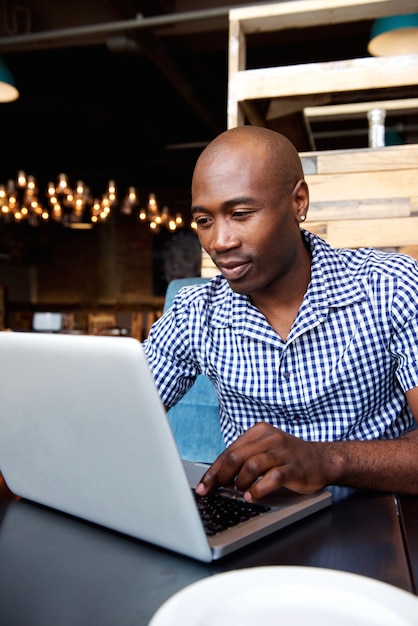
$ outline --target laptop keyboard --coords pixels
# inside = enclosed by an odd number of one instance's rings
[[[207,535],[212,536],[247,520],[269,511],[270,507],[261,504],[249,503],[241,499],[223,495],[216,492],[211,492],[204,496],[199,495],[193,490],[198,509]]]

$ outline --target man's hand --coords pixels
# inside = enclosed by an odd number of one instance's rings
[[[283,487],[302,494],[314,493],[332,482],[324,469],[326,467],[323,444],[316,442],[307,442],[286,433],[264,422],[260,422],[248,430],[224,451],[215,461],[203,476],[195,491],[202,495],[220,486],[234,486],[244,493],[244,498],[248,501],[259,499],[274,490]]]

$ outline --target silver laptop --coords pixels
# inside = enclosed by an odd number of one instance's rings
[[[0,469],[9,488],[18,496],[201,561],[210,562],[320,510],[330,504],[331,496],[328,490],[308,497],[281,491],[262,502],[262,512],[251,513],[251,518],[223,531],[212,526],[207,530],[200,514],[193,489],[205,470],[205,465],[182,461],[140,343],[133,338],[2,332],[0,339]],[[221,492],[221,497],[230,499],[234,507],[243,504],[235,492]]]

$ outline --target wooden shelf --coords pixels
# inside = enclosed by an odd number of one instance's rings
[[[251,34],[272,32],[292,28],[304,28],[377,18],[391,15],[415,12],[417,8],[416,0],[299,0],[230,10],[228,109],[228,129],[242,125],[247,121],[251,124],[268,126],[269,119],[294,106],[304,108],[321,102],[321,94],[386,88],[418,84],[418,55],[377,58],[354,59],[343,61],[246,70],[246,37]],[[368,246],[401,251],[418,259],[418,144],[382,148],[300,153],[310,191],[310,207],[307,220],[303,227],[321,236],[335,247],[354,248]],[[219,273],[210,258],[202,252],[202,275],[208,277]],[[260,99],[271,99],[266,118],[262,118],[251,102]]]
[[[229,14],[229,68],[228,91],[228,128],[242,125],[246,119],[252,124],[264,125],[265,121],[252,103],[257,100],[268,99],[283,100],[284,108],[286,99],[302,99],[301,108],[315,105],[322,94],[401,87],[418,84],[418,55],[356,59],[270,68],[246,69],[246,37],[252,34],[279,31],[291,28],[306,28],[323,25],[331,26],[339,23],[359,21],[392,15],[416,12],[417,8],[416,0],[299,0],[297,1],[262,5],[231,10]]]

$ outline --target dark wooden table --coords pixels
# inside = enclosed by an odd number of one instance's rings
[[[334,488],[334,501],[330,508],[322,511],[215,564],[202,564],[112,532],[29,503],[4,497],[0,505],[0,624],[7,626],[121,626],[146,625],[160,605],[174,593],[197,580],[221,572],[241,568],[269,565],[297,565],[336,569],[367,576],[415,593],[418,568],[418,498],[398,498],[394,495]]]
[[[410,569],[411,581],[414,593],[418,595],[418,497],[410,496],[398,496],[396,499],[398,507],[400,522],[404,540],[405,549]]]

